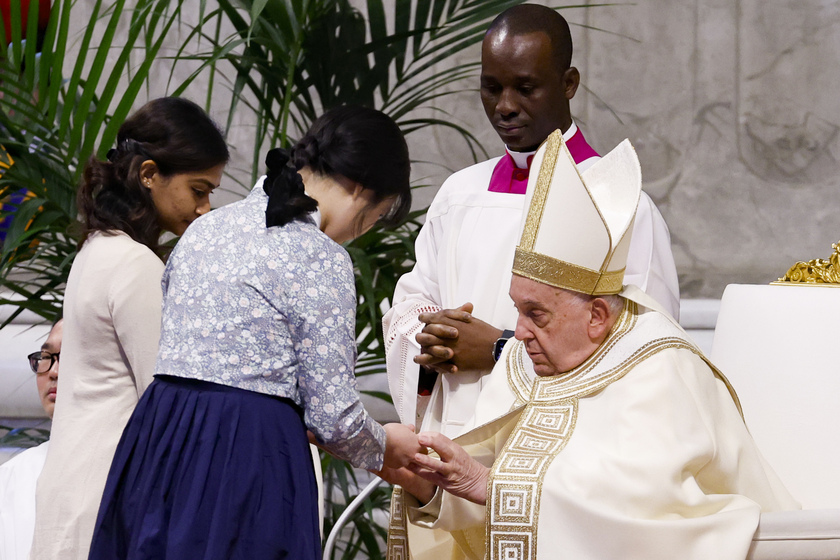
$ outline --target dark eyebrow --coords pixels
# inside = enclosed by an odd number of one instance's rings
[[[515,82],[519,85],[526,83],[535,83],[533,84],[540,83],[536,76],[528,75],[520,75],[515,78]]]
[[[192,180],[195,182],[200,183],[201,183],[208,187],[211,191],[212,190],[218,187],[218,185],[214,185],[211,181],[205,179],[197,178]]]

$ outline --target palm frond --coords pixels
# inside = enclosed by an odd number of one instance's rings
[[[0,215],[6,227],[0,258],[0,286],[12,294],[3,301],[19,308],[12,316],[29,309],[51,321],[60,311],[63,289],[76,248],[74,233],[77,228],[75,193],[85,161],[97,153],[101,158],[115,140],[117,128],[131,112],[165,38],[179,20],[182,3],[165,0],[139,0],[128,7],[124,0],[108,3],[98,0],[92,6],[92,23],[82,32],[74,62],[65,76],[62,70],[65,61],[70,59],[70,18],[73,0],[63,0],[54,4],[39,53],[35,49],[35,41],[24,41],[24,37],[35,37],[35,18],[30,17],[27,32],[22,31],[20,9],[11,11],[12,44],[0,43],[0,153],[10,166],[0,174]],[[138,66],[131,64],[139,48],[145,55]],[[16,193],[26,199],[17,205],[10,202]]]

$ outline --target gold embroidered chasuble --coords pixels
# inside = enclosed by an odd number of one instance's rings
[[[693,345],[684,339],[678,329],[658,317],[663,336],[643,343],[636,339],[644,335],[642,329],[632,331],[639,319],[636,302],[627,301],[626,307],[609,336],[596,352],[582,364],[566,374],[550,377],[535,377],[527,366],[529,362],[523,343],[518,342],[506,356],[508,386],[524,407],[513,437],[508,440],[493,467],[488,485],[487,538],[491,558],[536,559],[537,532],[543,483],[548,467],[572,437],[577,419],[579,399],[602,389],[621,378],[636,365],[658,352],[668,348],[680,348],[699,353]]]
[[[713,546],[716,558],[744,558],[761,509],[792,508],[796,505],[760,457],[743,424],[734,393],[675,323],[662,315],[629,301],[607,340],[582,365],[560,376],[536,377],[522,343],[510,341],[498,366],[506,371],[487,387],[476,411],[476,428],[455,441],[491,469],[486,509],[439,491],[434,502],[419,508],[411,496],[396,496],[394,502],[403,515],[392,518],[392,535],[402,535],[389,543],[389,558],[527,560],[557,558],[702,558]],[[457,546],[442,543],[440,530],[446,531]],[[405,518],[426,529],[399,526]],[[501,418],[493,418],[499,409],[511,411]],[[695,552],[673,554],[694,546]]]

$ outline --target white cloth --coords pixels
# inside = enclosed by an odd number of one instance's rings
[[[635,312],[634,303],[596,353],[577,368],[560,376],[537,378],[521,342],[509,342],[487,388],[496,403],[517,411],[489,425],[481,423],[499,415],[490,408],[476,410],[478,428],[456,439],[492,467],[487,509],[443,493],[422,509],[409,509],[409,517],[420,525],[454,532],[467,558],[513,558],[545,560],[557,558],[557,551],[577,560],[634,559],[744,560],[762,511],[797,509],[797,505],[761,456],[747,430],[727,385],[717,376],[677,326],[656,311]]]
[[[39,446],[25,450],[0,466],[0,560],[26,560],[29,556],[33,535],[35,519],[35,497],[36,481],[42,470],[46,456],[49,442],[45,442]]]
[[[140,396],[152,380],[159,341],[162,293],[160,284],[164,264],[150,249],[120,232],[112,236],[95,232],[82,247],[72,265],[65,294],[64,325],[58,395],[52,425],[50,449],[36,491],[36,523],[31,559],[37,560],[86,559],[104,486],[116,446]]]
[[[383,319],[388,377],[391,394],[401,421],[444,433],[451,437],[460,434],[472,413],[487,372],[471,371],[440,375],[432,395],[424,418],[418,415],[417,394],[419,367],[412,359],[420,352],[415,336],[424,326],[416,319],[420,313],[458,307],[466,302],[474,303],[473,316],[500,329],[514,330],[517,316],[509,292],[514,250],[517,245],[525,195],[491,192],[487,190],[491,175],[499,157],[459,171],[445,181],[430,207],[416,243],[416,264],[411,272],[401,277],[396,288],[392,306]],[[638,286],[656,299],[676,318],[679,310],[679,285],[670,244],[670,235],[661,214],[647,195],[642,193],[634,227],[624,283]],[[592,158],[579,167],[583,170],[597,159]]]

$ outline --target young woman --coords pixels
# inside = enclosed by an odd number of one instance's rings
[[[61,358],[61,397],[56,404],[49,450],[36,493],[36,523],[31,559],[44,560],[87,558],[96,515],[111,461],[122,431],[140,396],[152,380],[159,339],[162,296],[160,282],[164,267],[158,243],[162,230],[181,236],[191,221],[210,210],[209,193],[218,186],[229,154],[221,133],[200,107],[184,99],[164,98],[148,102],[119,128],[117,147],[109,153],[108,161],[91,160],[86,166],[77,199],[84,229],[79,252],[73,263],[66,288],[64,307],[64,337]]]
[[[124,433],[110,471],[89,558],[176,559],[313,559],[321,557],[315,480],[306,431],[325,449],[361,468],[379,469],[384,465],[404,465],[421,449],[411,428],[392,424],[383,428],[369,417],[360,402],[355,383],[355,290],[351,260],[339,243],[353,239],[378,222],[399,223],[410,207],[408,146],[394,121],[377,110],[345,106],[321,116],[290,154],[274,149],[267,156],[268,171],[245,200],[221,208],[193,223],[169,258],[164,275],[164,309],[156,378],[140,402]]]

